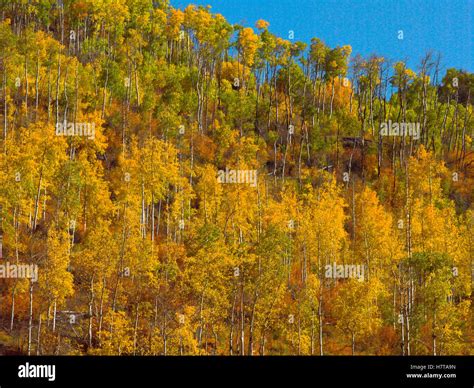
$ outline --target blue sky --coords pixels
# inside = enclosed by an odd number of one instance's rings
[[[294,30],[295,39],[309,43],[312,37],[318,37],[331,47],[348,44],[352,46],[354,55],[358,53],[365,56],[375,53],[393,60],[405,60],[412,69],[417,70],[421,58],[430,49],[442,54],[442,68],[457,67],[474,73],[474,0],[170,0],[173,6],[183,8],[189,4],[210,5],[213,12],[223,14],[229,22],[254,27],[257,20],[261,18],[270,22],[270,30],[278,36],[288,38],[288,30]],[[404,40],[398,40],[398,30],[403,30]]]

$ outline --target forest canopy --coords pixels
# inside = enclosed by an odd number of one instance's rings
[[[427,52],[414,70],[401,60],[355,54],[350,45],[330,47],[319,37],[305,43],[273,34],[269,22],[260,19],[254,26],[232,24],[206,7],[190,5],[180,10],[165,0],[0,0],[0,354],[109,355],[468,355],[473,355],[474,155],[474,75],[462,69],[444,69],[439,53]]]

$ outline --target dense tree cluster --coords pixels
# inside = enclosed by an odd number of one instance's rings
[[[367,58],[352,54],[350,45],[332,48],[316,37],[308,44],[274,36],[267,21],[259,20],[254,28],[230,24],[224,17],[202,7],[173,8],[167,0],[0,0],[0,253],[0,263],[37,265],[39,279],[7,277],[0,279],[0,352],[33,354],[200,355],[345,354],[473,354],[472,261],[474,254],[474,185],[473,115],[474,75],[454,68],[441,75],[440,57],[428,52],[414,72],[403,62],[393,62],[375,55]],[[258,171],[256,185],[218,181],[218,171]],[[416,123],[417,133],[380,133],[383,123]],[[361,269],[358,277],[347,276],[347,267]],[[74,131],[58,136],[58,127],[69,129],[72,122]],[[89,129],[87,137],[76,131]]]

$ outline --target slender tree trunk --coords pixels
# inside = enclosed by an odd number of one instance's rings
[[[232,303],[231,318],[229,336],[229,353],[232,357],[233,353],[233,347],[234,339],[233,339],[235,320],[235,309],[237,298],[237,292],[235,289],[234,293],[233,304]]]
[[[90,289],[89,310],[89,322],[88,326],[89,348],[92,348],[92,339],[93,332],[92,334],[93,316],[93,311],[94,291],[94,276],[92,276],[90,285]]]
[[[52,330],[54,334],[56,327],[56,320],[57,306],[57,302],[55,297],[53,305],[53,323]]]
[[[137,340],[139,316],[139,303],[137,300],[135,311],[135,323],[134,327],[133,344],[133,355],[136,355],[137,347]]]
[[[41,325],[42,321],[41,312],[39,315],[38,327],[37,334],[37,344],[36,355],[40,355],[41,353]]]
[[[103,320],[103,311],[104,299],[104,295],[106,283],[105,276],[104,276],[102,280],[101,292],[100,301],[99,314],[98,333],[98,339],[100,343],[101,335]]]
[[[29,297],[29,312],[28,333],[28,347],[27,352],[28,356],[31,355],[32,336],[33,318],[33,288],[34,284],[32,280],[30,278]]]
[[[15,301],[16,285],[14,285],[12,292],[11,306],[10,323],[10,332],[14,331],[13,330],[14,325],[15,307]]]

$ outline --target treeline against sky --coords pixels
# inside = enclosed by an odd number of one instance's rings
[[[269,23],[260,19],[254,27],[231,25],[224,17],[202,7],[173,8],[167,1],[129,0],[0,1],[0,354],[200,355],[473,354],[472,259],[474,252],[474,183],[473,115],[474,75],[460,69],[444,69],[438,53],[427,53],[414,70],[402,61],[356,55],[349,46],[329,47],[318,37],[304,43],[272,34]]]

